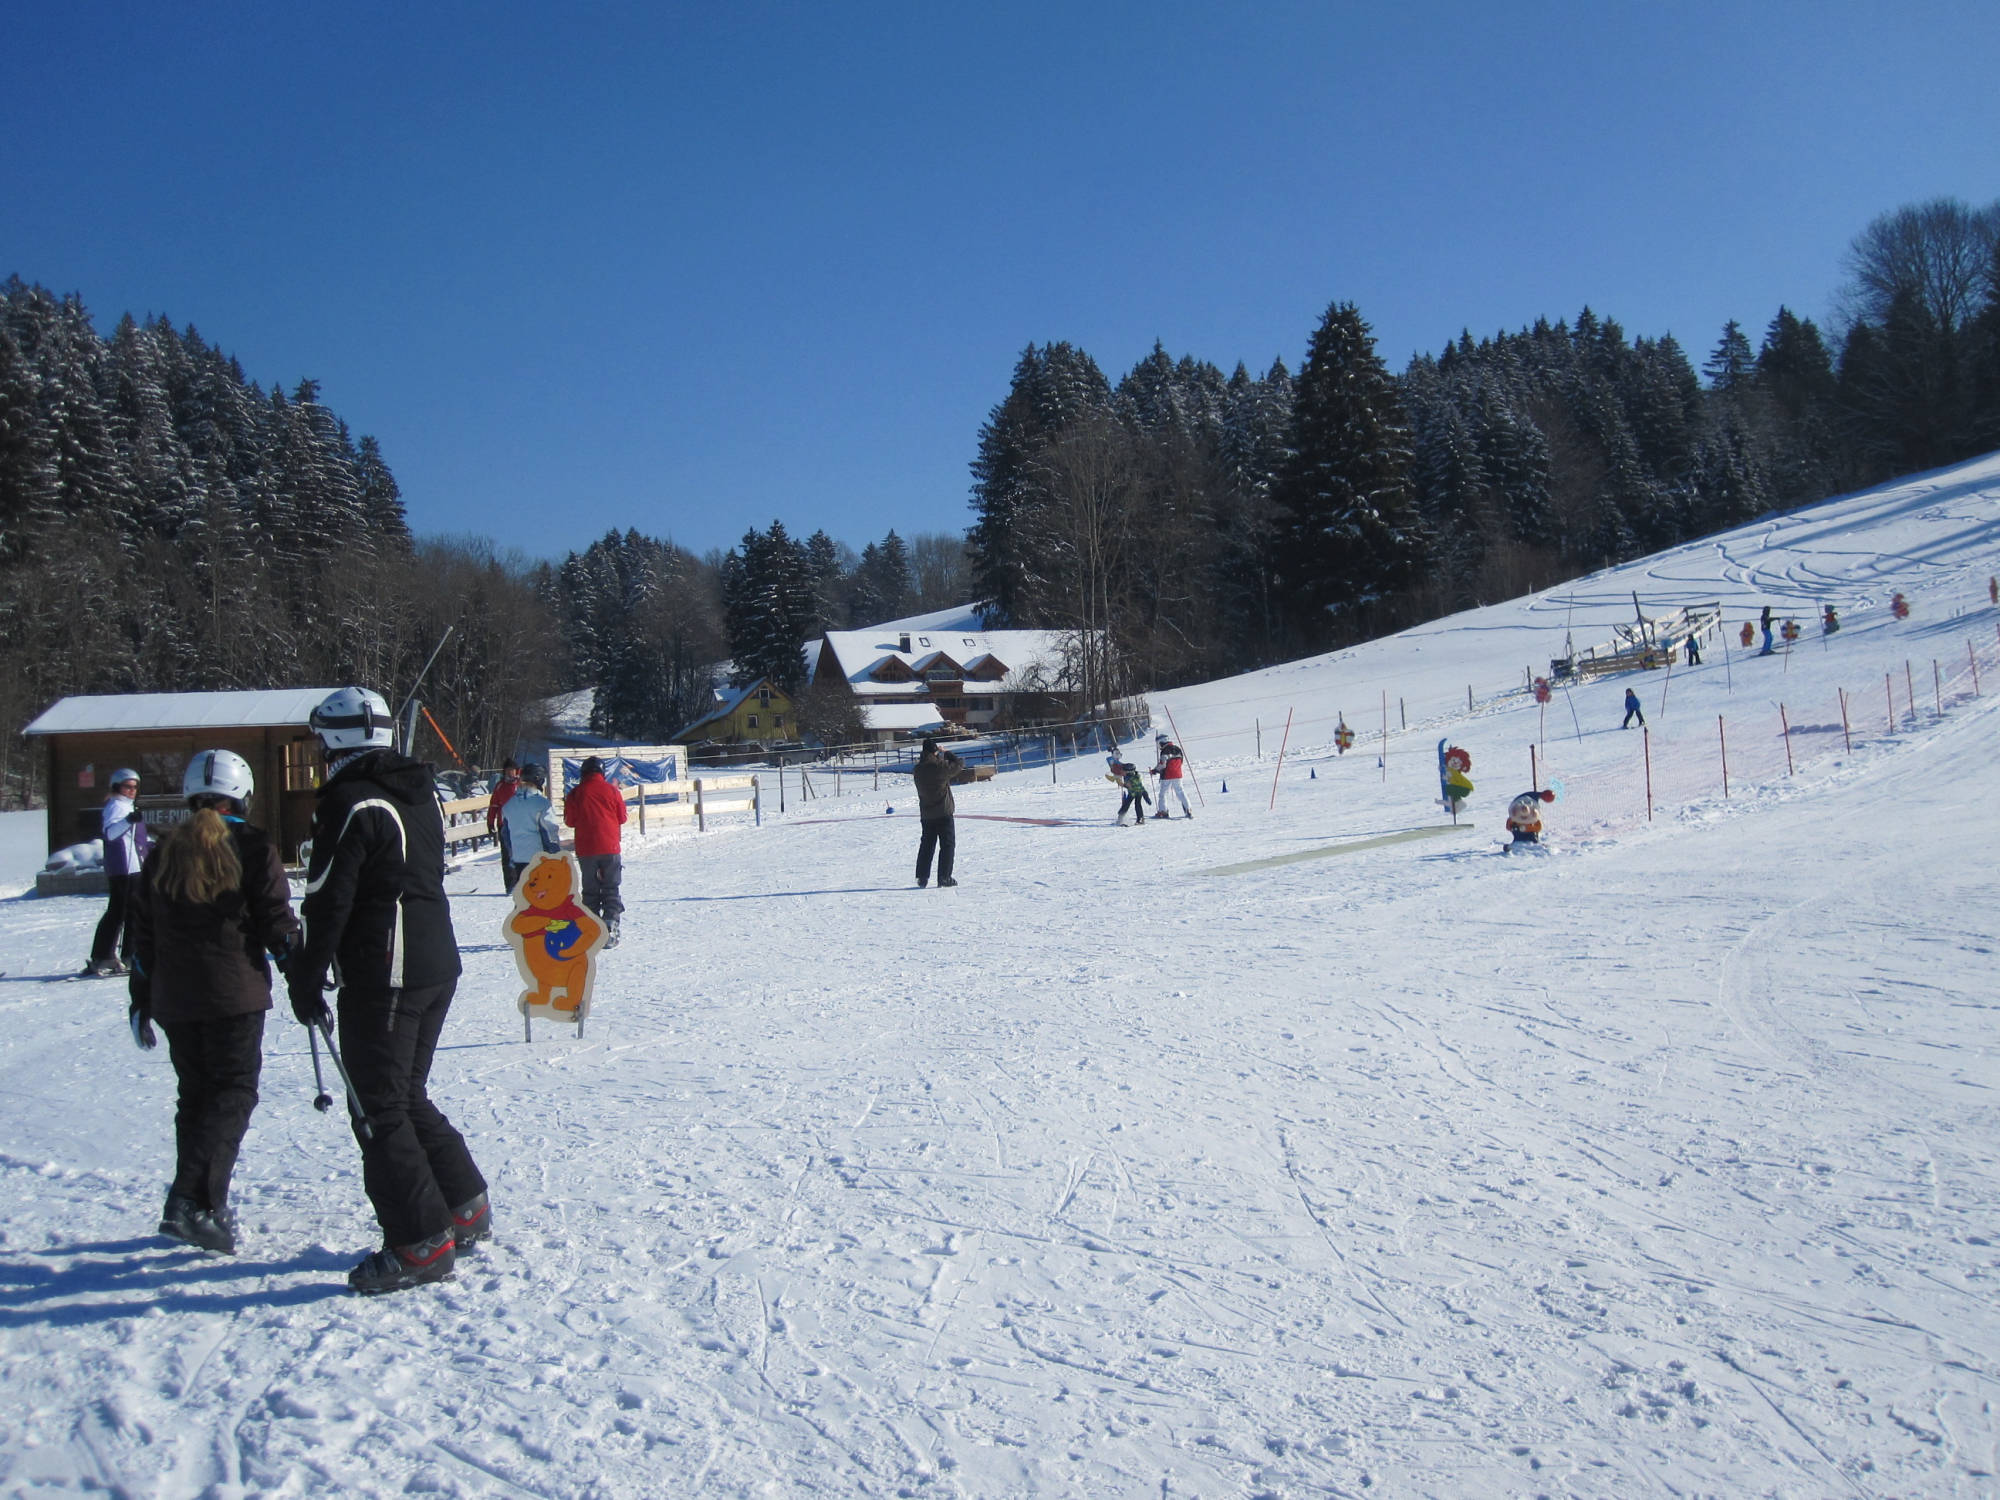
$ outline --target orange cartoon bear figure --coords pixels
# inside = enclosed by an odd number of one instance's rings
[[[574,857],[564,854],[539,854],[516,885],[515,910],[506,923],[506,934],[524,979],[530,987],[521,994],[519,1008],[530,1017],[581,1022],[588,1008],[595,958],[607,934],[603,922],[573,898],[579,882]]]

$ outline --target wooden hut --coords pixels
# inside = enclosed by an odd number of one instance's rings
[[[22,732],[44,741],[49,794],[48,837],[50,851],[99,837],[110,773],[123,766],[137,770],[141,778],[139,804],[150,827],[162,828],[188,816],[180,785],[188,762],[197,751],[228,748],[246,758],[256,779],[252,818],[274,838],[287,861],[295,861],[300,842],[308,836],[321,769],[317,741],[307,722],[312,711],[333,688],[297,689],[75,696],[59,700]]]

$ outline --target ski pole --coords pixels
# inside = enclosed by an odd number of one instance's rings
[[[343,1083],[350,1109],[364,1138],[372,1140],[374,1135],[373,1127],[336,1047],[330,1022],[323,1018],[315,1024],[326,1040],[328,1054]]]
[[[330,1094],[325,1090],[317,1042],[317,1030],[309,1027],[308,1032],[316,1090],[313,1107],[322,1114],[331,1108],[332,1101]]]

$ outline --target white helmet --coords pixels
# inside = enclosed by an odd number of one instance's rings
[[[309,723],[327,750],[333,751],[369,747],[387,747],[393,744],[394,721],[385,700],[371,689],[347,687],[330,694],[311,713]]]
[[[217,795],[231,798],[240,803],[246,802],[254,790],[254,777],[250,765],[240,754],[224,749],[215,749],[198,753],[191,759],[183,778],[182,793],[187,798],[203,795]]]
[[[113,771],[107,784],[114,787],[130,782],[136,783],[141,780],[139,773],[134,769],[122,767]]]

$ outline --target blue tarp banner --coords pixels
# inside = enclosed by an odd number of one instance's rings
[[[602,762],[606,781],[616,785],[629,787],[654,784],[682,779],[684,770],[677,755],[655,760],[630,759],[606,755],[597,757]],[[566,757],[562,760],[565,790],[572,789],[581,780],[583,757],[572,758]]]

